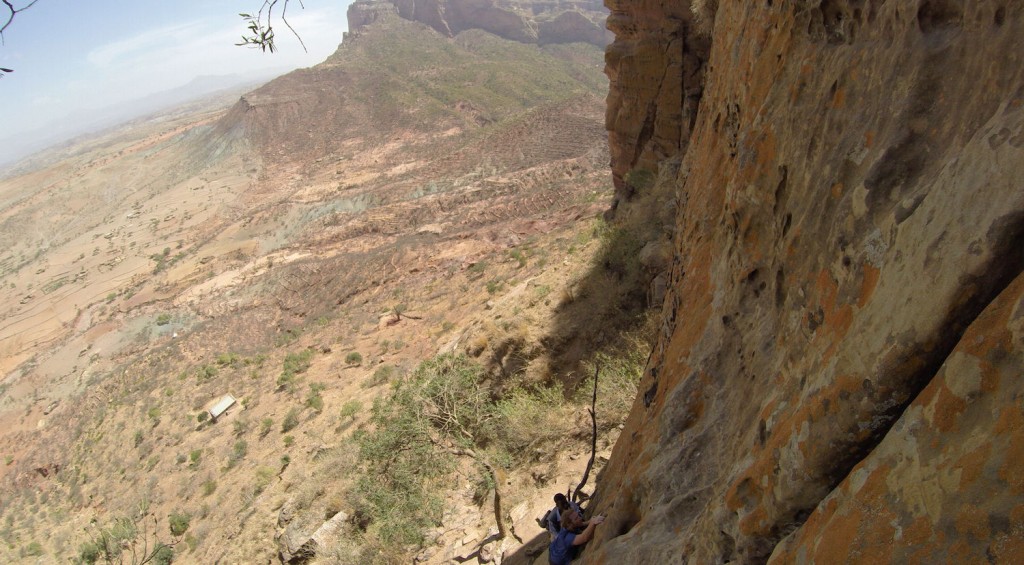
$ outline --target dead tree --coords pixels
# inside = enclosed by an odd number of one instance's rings
[[[574,502],[578,502],[581,491],[586,484],[595,461],[597,437],[596,408],[596,403],[598,388],[598,380],[600,368],[600,363],[595,368],[594,382],[591,407],[588,410],[591,416],[592,428],[592,435],[591,454],[581,481],[573,492],[571,499]]]

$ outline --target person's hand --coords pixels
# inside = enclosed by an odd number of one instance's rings
[[[601,515],[596,515],[598,516],[593,517],[591,521],[596,524],[600,524],[604,522],[605,518],[605,517]]]

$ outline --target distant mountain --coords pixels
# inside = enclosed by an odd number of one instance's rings
[[[599,68],[603,49],[591,42],[545,43],[520,41],[492,33],[494,12],[479,12],[480,21],[460,20],[460,24],[430,25],[403,16],[405,9],[395,3],[379,1],[353,3],[349,10],[349,31],[339,49],[321,64],[284,75],[243,96],[214,130],[226,140],[244,136],[271,162],[286,160],[308,163],[329,156],[348,139],[369,145],[384,143],[398,135],[446,133],[444,137],[454,143],[464,138],[453,133],[468,133],[540,105],[605,95],[608,83]],[[588,17],[603,29],[602,13],[588,12]],[[564,11],[548,15],[554,20]],[[408,10],[413,16],[424,12]],[[434,144],[429,151],[442,150]]]
[[[474,29],[483,30],[509,40],[543,45],[582,42],[604,48],[614,36],[604,25],[608,12],[601,0],[499,0],[488,2],[477,0],[360,0],[349,6],[348,19],[350,33],[357,32],[384,13],[392,12],[407,20],[419,22],[446,36],[452,37],[463,31]]]
[[[234,91],[244,91],[255,87],[287,71],[289,69],[277,69],[252,75],[235,74],[197,77],[183,86],[128,102],[64,116],[41,125],[35,130],[0,139],[0,146],[5,147],[5,152],[0,157],[0,167],[9,166],[29,155],[80,136],[104,130],[159,111],[213,95]]]

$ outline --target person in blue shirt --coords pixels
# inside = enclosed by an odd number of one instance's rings
[[[562,528],[551,543],[549,547],[549,565],[568,565],[578,552],[579,547],[591,540],[597,525],[603,523],[605,517],[598,515],[587,521],[582,520],[581,516],[573,509],[562,513]]]

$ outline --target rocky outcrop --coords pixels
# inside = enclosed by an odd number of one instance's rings
[[[1002,1],[783,0],[658,3],[608,1],[616,41],[608,50],[609,97],[608,124],[620,203],[642,188],[629,183],[632,171],[650,170],[679,194],[671,283],[664,304],[662,332],[640,384],[641,392],[599,485],[596,511],[609,515],[585,553],[587,562],[789,563],[880,562],[1013,562],[1024,550],[1024,489],[1016,470],[1024,463],[1024,407],[1021,402],[1024,242],[1024,69],[1020,60],[1024,5]]]
[[[612,156],[612,170],[616,191],[614,206],[635,196],[640,184],[630,173],[644,176],[657,170],[659,162],[681,154],[688,143],[703,90],[705,69],[710,43],[705,36],[697,31],[697,22],[688,2],[666,3],[649,0],[630,2],[623,0],[607,0],[611,12],[607,19],[607,28],[615,33],[616,39],[606,50],[606,70],[610,83],[606,119]]]
[[[350,32],[357,33],[365,26],[376,21],[385,13],[394,13],[407,20],[419,22],[449,37],[470,29],[480,29],[508,39],[525,43],[544,44],[582,42],[604,47],[612,38],[603,24],[607,12],[598,0],[555,0],[544,2],[497,0],[361,0],[349,6],[348,21]]]

